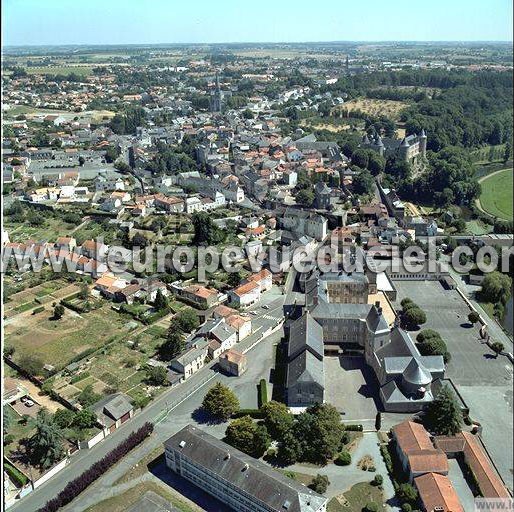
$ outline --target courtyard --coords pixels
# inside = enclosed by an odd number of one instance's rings
[[[374,422],[379,405],[378,398],[378,388],[372,371],[365,362],[363,357],[333,356],[325,356],[324,361],[326,402],[334,405],[341,414],[344,422],[349,421],[359,423]]]

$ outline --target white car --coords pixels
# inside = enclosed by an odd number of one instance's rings
[[[266,309],[270,309],[270,306],[266,304],[267,305],[263,305],[262,308],[268,310]]]
[[[33,401],[29,399],[27,399],[24,401],[24,405],[28,407],[31,407],[35,405]]]

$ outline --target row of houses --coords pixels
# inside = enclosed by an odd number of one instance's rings
[[[261,294],[271,289],[272,285],[272,274],[268,269],[264,269],[259,272],[251,275],[239,286],[229,291],[229,295],[230,303],[235,305],[236,307],[247,308],[256,303],[260,300]]]
[[[183,354],[172,360],[168,374],[168,378],[172,384],[186,379],[198,371],[204,366],[206,359],[215,360],[219,358],[220,367],[228,373],[237,376],[246,371],[247,365],[246,356],[232,348],[252,333],[252,325],[250,317],[239,313],[235,310],[224,305],[219,305],[212,311],[212,317],[187,339],[187,349]]]

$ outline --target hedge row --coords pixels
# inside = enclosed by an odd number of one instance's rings
[[[171,308],[164,308],[155,312],[150,315],[144,316],[143,314],[134,312],[130,306],[123,303],[119,308],[121,312],[125,313],[133,317],[134,319],[139,321],[146,325],[149,325],[159,320],[171,312]]]
[[[260,408],[265,404],[268,402],[268,397],[267,384],[265,379],[261,379],[259,383],[259,387],[258,402],[259,408]]]
[[[17,487],[21,487],[25,486],[28,482],[28,478],[16,468],[10,464],[6,462],[4,465],[4,469],[10,478],[15,484]]]
[[[363,430],[363,425],[361,424],[350,424],[348,425],[344,425],[345,430],[349,431],[353,431],[362,432]]]
[[[43,312],[45,310],[44,306],[40,306],[40,307],[35,308],[32,312],[33,315]]]
[[[123,442],[97,462],[79,476],[67,484],[65,488],[54,498],[49,501],[36,512],[55,512],[62,507],[69,503],[135,447],[147,438],[153,432],[153,424],[147,422],[136,431],[131,433]]]

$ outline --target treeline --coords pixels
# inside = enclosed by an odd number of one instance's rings
[[[116,114],[112,119],[109,126],[115,134],[134,134],[138,126],[142,126],[146,118],[146,113],[142,107],[136,106],[129,106],[121,112]]]
[[[413,179],[408,175],[398,175],[397,187],[401,196],[425,204],[435,204],[443,207],[453,204],[465,205],[471,203],[473,199],[480,195],[481,188],[475,176],[475,170],[470,159],[469,153],[462,148],[456,147],[447,147],[439,152],[428,154],[429,162],[428,171]]]
[[[177,146],[173,146],[160,142],[157,145],[158,153],[152,161],[147,164],[146,169],[151,171],[154,175],[171,174],[175,174],[179,172],[186,172],[197,171],[199,168],[194,157],[195,155],[195,144],[194,139],[185,136],[181,144]]]

